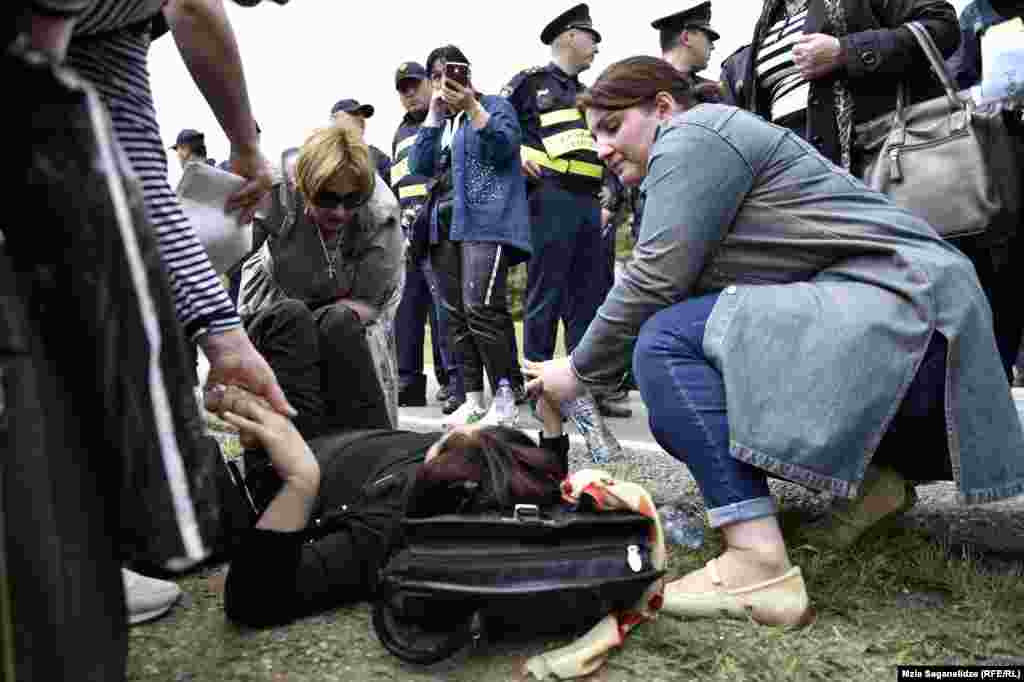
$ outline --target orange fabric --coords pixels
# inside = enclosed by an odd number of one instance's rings
[[[625,638],[634,627],[655,617],[663,602],[664,579],[658,579],[651,584],[633,608],[623,612],[609,614],[583,636],[569,645],[531,658],[525,664],[525,670],[538,679],[568,679],[590,674],[603,665],[610,651],[623,643]],[[652,560],[655,569],[664,570],[667,556],[661,524],[653,500],[644,488],[636,484],[616,480],[602,470],[587,469],[576,472],[562,483],[563,499],[577,505],[583,495],[590,496],[598,510],[631,510],[653,519]]]

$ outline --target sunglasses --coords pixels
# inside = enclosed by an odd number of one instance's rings
[[[372,186],[367,193],[352,192],[341,194],[327,190],[321,190],[311,199],[311,203],[318,208],[325,210],[336,210],[339,206],[347,210],[352,210],[360,207],[366,204],[372,196],[373,192]]]

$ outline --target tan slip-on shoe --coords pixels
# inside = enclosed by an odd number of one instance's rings
[[[918,501],[914,486],[895,470],[888,467],[876,467],[870,464],[861,495],[851,500],[835,500],[825,516],[798,531],[802,541],[820,549],[844,550],[852,546],[870,530],[880,530],[883,522],[895,521]]]
[[[666,585],[662,611],[673,615],[693,617],[717,617],[752,618],[755,622],[765,625],[808,625],[814,618],[814,612],[811,606],[800,568],[795,566],[780,577],[752,585],[734,589],[725,588],[716,565],[716,559],[710,559],[704,568],[716,589],[710,592],[687,592],[672,588],[678,581]]]

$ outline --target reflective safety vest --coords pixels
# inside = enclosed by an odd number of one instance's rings
[[[546,170],[543,175],[561,179],[590,192],[599,190],[605,168],[598,158],[595,144],[583,116],[576,107],[576,97],[583,89],[577,80],[563,73],[557,66],[549,65],[526,70],[517,74],[502,92],[515,106],[520,118],[524,141],[520,151],[523,159],[533,161]]]
[[[399,200],[402,213],[403,228],[407,229],[426,200],[430,177],[409,173],[409,153],[415,142],[425,115],[417,115],[407,114],[394,135],[392,152],[393,162],[391,169],[391,186]]]

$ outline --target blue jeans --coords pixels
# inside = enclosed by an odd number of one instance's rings
[[[428,259],[423,259],[416,263],[407,263],[405,284],[402,299],[397,311],[395,322],[400,387],[405,387],[424,375],[423,349],[426,321],[430,323],[435,378],[440,386],[448,385],[452,368],[449,356],[446,337],[447,325],[442,330],[439,324],[437,309],[440,305],[436,281]]]
[[[659,311],[642,326],[634,352],[633,369],[643,399],[648,408],[650,429],[661,447],[688,466],[703,495],[710,525],[716,527],[775,514],[777,509],[767,483],[767,473],[730,455],[727,407],[723,377],[703,353],[704,329],[719,294],[713,294],[689,299]],[[944,448],[945,423],[943,406],[946,341],[936,332],[918,371],[899,410],[876,453],[874,462],[894,467],[908,477],[916,479],[944,478],[947,472],[913,461],[914,443],[927,442],[937,448]]]

